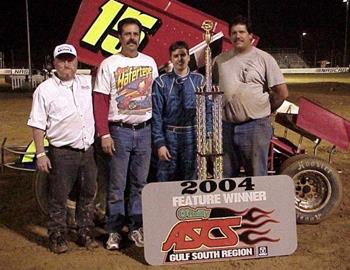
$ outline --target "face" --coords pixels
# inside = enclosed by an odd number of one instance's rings
[[[170,60],[174,67],[174,69],[177,73],[181,73],[182,72],[187,71],[189,60],[190,62],[190,57],[188,51],[184,48],[179,48],[172,52],[171,51]]]
[[[235,49],[242,52],[248,49],[252,46],[251,43],[253,37],[253,33],[249,34],[247,30],[246,25],[238,24],[237,25],[233,25],[231,28],[231,40],[234,45]]]
[[[58,76],[62,81],[66,81],[71,80],[74,78],[77,68],[78,63],[77,59],[74,55],[68,54],[64,54],[60,55],[54,59],[54,66],[58,75]]]
[[[119,36],[122,48],[123,51],[136,52],[138,48],[139,44],[140,36],[140,30],[138,26],[139,25],[133,24],[127,24],[122,27],[122,32]]]

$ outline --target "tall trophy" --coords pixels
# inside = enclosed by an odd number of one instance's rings
[[[202,24],[202,28],[204,31],[204,40],[206,44],[205,53],[205,85],[197,89],[196,95],[196,114],[197,128],[196,132],[197,138],[197,161],[198,179],[202,180],[210,178],[208,174],[208,161],[213,162],[213,179],[222,179],[223,175],[223,158],[222,135],[222,93],[217,86],[212,86],[212,62],[210,45],[214,23],[209,20],[205,20]],[[208,121],[206,113],[206,97],[212,101],[212,132],[207,131],[206,123]]]

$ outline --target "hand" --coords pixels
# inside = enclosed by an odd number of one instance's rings
[[[111,137],[107,137],[105,138],[101,138],[101,146],[104,153],[111,155],[113,155],[113,153],[115,150],[113,139]]]
[[[166,146],[161,146],[158,150],[158,156],[160,160],[163,160],[170,161],[170,160],[172,157]]]
[[[36,166],[38,170],[42,172],[49,173],[49,170],[52,169],[51,163],[48,157],[46,155],[44,156],[38,157],[36,161]]]

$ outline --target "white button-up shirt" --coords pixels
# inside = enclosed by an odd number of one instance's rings
[[[76,75],[74,79],[70,82],[61,81],[58,77],[54,76],[45,81],[38,86],[33,95],[33,100],[31,113],[27,125],[46,131],[46,136],[50,144],[56,147],[64,146],[68,146],[79,149],[87,149],[94,141],[94,137],[95,129],[92,104],[92,89],[91,76],[87,75]]]

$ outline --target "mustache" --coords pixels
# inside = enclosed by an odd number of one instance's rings
[[[134,40],[130,40],[126,43],[128,44],[132,44],[137,45],[137,42]]]

